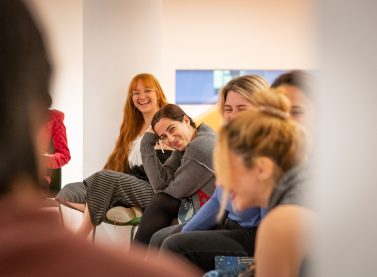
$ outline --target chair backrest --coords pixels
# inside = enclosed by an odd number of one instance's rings
[[[218,131],[220,128],[222,124],[222,117],[218,109],[217,105],[215,105],[208,110],[194,119],[195,122],[198,126],[200,123],[204,123],[216,131]]]

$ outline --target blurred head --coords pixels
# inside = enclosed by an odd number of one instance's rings
[[[239,210],[255,206],[266,206],[270,195],[275,184],[284,173],[300,163],[304,148],[304,138],[300,127],[289,116],[290,104],[287,98],[275,92],[256,93],[258,108],[246,111],[231,121],[220,130],[216,147],[214,160],[217,179],[231,195],[234,207]]]
[[[294,70],[281,75],[275,80],[271,86],[273,88],[279,88],[279,90],[287,96],[291,103],[291,108],[290,112],[293,119],[300,123],[306,123],[310,121],[311,113],[310,88],[312,80],[311,75],[306,72],[298,70]]]
[[[48,118],[48,109],[50,102],[50,98],[48,90],[50,75],[50,66],[41,36],[31,16],[21,1],[15,0],[2,0],[0,4],[0,33],[2,38],[0,45],[0,120],[2,124],[0,130],[0,194],[8,193],[14,188],[13,184],[21,184],[20,180],[28,180],[37,187],[41,175],[38,174],[38,160],[36,153],[42,152],[38,149],[37,134]]]
[[[151,124],[154,131],[163,143],[172,148],[176,150],[183,151],[191,141],[196,131],[196,127],[193,121],[179,106],[172,104],[168,104],[159,110],[154,116]]]
[[[123,120],[120,129],[120,133],[113,151],[110,155],[104,167],[106,169],[122,172],[126,172],[129,170],[128,157],[133,141],[137,138],[145,124],[150,124],[144,121],[144,116],[152,117],[155,112],[160,108],[166,105],[167,101],[163,91],[157,79],[153,75],[146,73],[142,73],[137,75],[131,80],[128,91],[127,98],[124,108]]]
[[[218,103],[220,111],[224,118],[225,123],[237,116],[239,112],[246,110],[255,106],[253,96],[254,92],[267,90],[269,86],[268,82],[260,76],[256,75],[246,75],[233,79],[226,84],[224,88],[220,91]]]

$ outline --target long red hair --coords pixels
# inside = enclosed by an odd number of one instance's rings
[[[160,108],[166,105],[167,101],[163,91],[157,79],[153,75],[146,73],[142,73],[135,76],[131,81],[128,89],[128,93],[124,109],[123,121],[120,128],[120,133],[114,149],[110,155],[103,169],[108,169],[120,172],[128,172],[129,170],[128,156],[133,142],[136,139],[142,128],[144,123],[143,115],[135,106],[132,99],[131,92],[136,89],[138,81],[141,80],[145,87],[153,88],[156,92],[158,103]]]

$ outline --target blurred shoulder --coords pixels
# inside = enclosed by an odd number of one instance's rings
[[[262,237],[266,237],[269,239],[282,239],[297,238],[296,234],[297,235],[309,225],[312,226],[316,218],[315,213],[311,210],[307,208],[301,206],[295,205],[280,205],[270,211],[265,217],[261,223],[259,228]]]
[[[56,120],[62,120],[60,121],[64,120],[65,115],[64,114],[64,113],[60,111],[55,109],[51,109],[50,111],[51,119]]]
[[[316,217],[315,213],[311,210],[297,205],[280,205],[270,211],[262,221],[258,229],[255,258],[256,256],[257,272],[262,276],[297,276],[301,268],[303,263],[310,255],[313,240],[314,224]]]

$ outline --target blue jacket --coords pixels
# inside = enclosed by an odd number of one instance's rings
[[[187,224],[183,227],[182,232],[196,231],[201,230],[210,230],[216,226],[216,217],[219,210],[222,192],[222,188],[217,187],[211,198],[205,203],[202,207]],[[234,221],[239,223],[242,227],[256,227],[267,212],[267,210],[263,208],[251,208],[239,213],[233,210],[231,202],[232,201],[228,201],[226,209],[228,213],[228,218]]]

